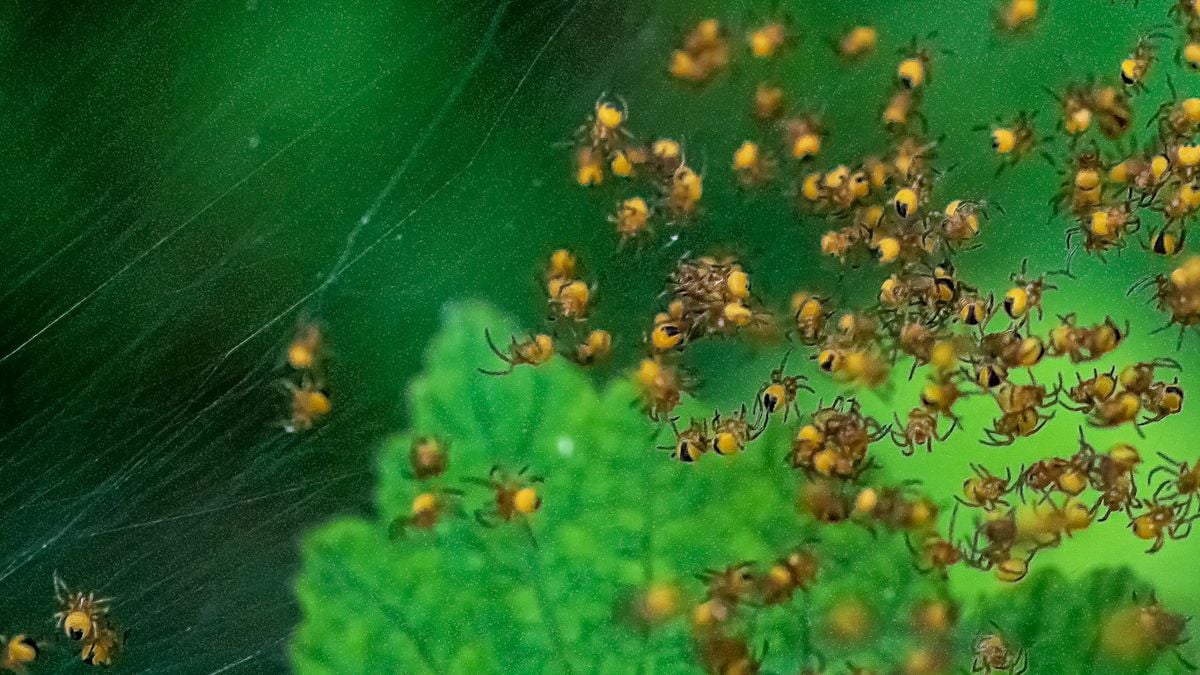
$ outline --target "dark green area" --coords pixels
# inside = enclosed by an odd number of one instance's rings
[[[545,313],[535,269],[554,246],[575,247],[600,285],[596,319],[618,334],[620,366],[632,362],[669,262],[681,253],[728,245],[743,255],[763,297],[779,307],[801,285],[863,298],[883,274],[869,269],[847,274],[815,254],[822,223],[793,213],[781,190],[743,197],[727,174],[728,155],[742,138],[763,135],[746,116],[749,91],[765,75],[784,83],[798,106],[820,109],[831,125],[828,159],[848,161],[884,144],[877,123],[897,48],[935,29],[953,54],[938,61],[926,108],[949,172],[936,198],[987,197],[1005,205],[961,267],[980,286],[998,285],[1027,255],[1034,270],[1061,266],[1065,221],[1047,222],[1046,202],[1060,179],[1036,159],[995,180],[985,137],[970,127],[1022,108],[1051,110],[1041,87],[1114,71],[1138,33],[1164,21],[1166,2],[1045,1],[1045,16],[1030,35],[1010,41],[993,36],[989,2],[781,2],[802,33],[801,45],[772,71],[742,60],[705,90],[676,85],[663,74],[667,55],[692,21],[712,13],[739,29],[775,11],[772,3],[400,3],[144,2],[5,4],[0,9],[0,195],[0,632],[53,637],[51,573],[115,598],[113,615],[134,636],[119,669],[205,673],[229,665],[248,672],[286,668],[288,640],[299,617],[293,594],[302,531],[337,514],[368,513],[377,443],[419,415],[399,403],[449,300],[482,297],[535,327]],[[618,254],[605,216],[627,189],[612,182],[588,192],[571,185],[568,137],[605,90],[626,97],[636,132],[679,136],[707,175],[704,217],[673,246]],[[1048,300],[1048,313],[1077,308],[1085,320],[1128,315],[1136,328],[1120,363],[1172,350],[1172,335],[1145,336],[1161,320],[1122,292],[1154,262],[1134,248],[1108,265],[1078,260],[1079,280]],[[282,434],[279,355],[300,317],[322,322],[331,340],[334,413],[326,425],[301,439]],[[1115,521],[1038,560],[1075,576],[1099,564],[1133,562],[1179,610],[1200,610],[1200,591],[1178,578],[1196,560],[1197,541],[1175,542],[1150,559]],[[1074,420],[1062,419],[1035,440],[999,452],[976,447],[978,424],[931,456],[888,462],[896,476],[921,476],[936,494],[949,495],[973,461],[1017,462],[1073,445]],[[747,395],[778,357],[720,343],[695,355],[706,379],[703,399],[726,406]],[[881,54],[860,68],[844,70],[823,46],[823,39],[860,20],[881,27]],[[1187,456],[1188,412],[1148,431],[1147,445]],[[1166,94],[1162,74],[1158,68],[1138,106],[1142,120]],[[49,649],[50,668],[75,668],[72,644]],[[1200,359],[1188,341],[1182,382],[1191,387]],[[1197,76],[1178,74],[1182,95],[1200,93]],[[480,449],[479,466],[516,447]],[[652,463],[639,446],[621,461]],[[975,576],[953,582],[974,591]],[[699,523],[708,504],[692,504]]]

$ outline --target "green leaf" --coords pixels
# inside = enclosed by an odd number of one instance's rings
[[[298,582],[297,591],[308,618],[297,632],[293,656],[298,669],[308,672],[371,672],[373,668],[395,672],[421,666],[432,672],[426,636],[410,624],[404,608],[395,604],[395,589],[412,585],[415,574],[428,569],[428,563],[413,555],[404,567],[376,528],[361,520],[349,519],[328,524],[305,541],[304,573]]]
[[[1174,656],[1147,646],[1142,649],[1130,648],[1114,638],[1122,635],[1121,613],[1135,605],[1135,596],[1147,602],[1150,587],[1129,568],[1100,568],[1078,579],[1069,579],[1055,567],[1038,570],[1016,587],[997,593],[983,600],[964,624],[962,653],[968,653],[974,639],[998,626],[1006,640],[1029,651],[1030,673],[1115,673],[1174,672],[1180,670]]]
[[[683,620],[645,637],[620,614],[623,601],[651,582],[678,583],[694,601],[703,594],[697,573],[750,559],[768,563],[812,536],[815,526],[802,520],[794,507],[794,478],[782,465],[789,432],[776,425],[743,455],[729,459],[711,456],[692,466],[675,463],[655,447],[669,435],[638,412],[633,386],[620,379],[599,394],[581,372],[561,360],[537,368],[521,367],[504,377],[482,375],[476,369],[497,367],[483,337],[486,328],[501,341],[512,333],[511,324],[479,304],[449,307],[443,329],[430,346],[425,371],[408,392],[414,429],[385,441],[379,457],[376,520],[337,520],[307,538],[298,590],[305,618],[293,645],[295,664],[302,672],[355,672],[422,669],[471,672],[496,670],[500,663],[510,670],[626,672],[641,662],[659,672],[673,672],[692,659],[693,648]],[[821,533],[832,542],[818,591],[762,613],[753,637],[756,644],[768,643],[771,662],[804,664],[810,644],[840,656],[860,648],[842,649],[820,635],[825,617],[840,598],[853,596],[870,602],[878,624],[871,640],[882,644],[899,639],[887,617],[906,611],[910,599],[931,585],[915,574],[897,537],[876,540],[853,525]],[[529,521],[485,529],[468,517],[447,517],[434,533],[412,532],[394,543],[385,536],[389,522],[408,513],[413,496],[426,488],[405,477],[412,437],[433,434],[450,442],[450,469],[443,485],[466,490],[466,511],[487,507],[492,494],[463,480],[486,475],[493,464],[510,469],[526,465],[543,477],[544,508]],[[710,416],[710,407],[691,403],[691,414]],[[894,589],[879,594],[876,579]]]
[[[525,338],[509,322],[479,304],[451,305],[444,313],[444,327],[428,348],[425,371],[412,384],[408,396],[414,435],[431,434],[451,442],[452,474],[459,476],[484,476],[494,464],[513,470],[536,462],[537,473],[549,476],[568,464],[582,464],[587,448],[577,444],[576,434],[586,426],[585,418],[599,408],[596,393],[581,373],[559,357],[540,367],[521,366],[506,376],[485,375],[478,368],[497,370],[505,365],[488,347],[484,333],[489,330],[498,346],[504,350],[510,336]],[[401,470],[408,464],[409,435],[389,440],[381,454],[377,500],[382,512],[406,511],[413,487]]]
[[[868,532],[854,523],[819,527],[796,512],[796,477],[782,462],[792,432],[777,422],[742,455],[726,458],[710,455],[691,466],[674,462],[654,446],[668,442],[669,430],[651,423],[638,409],[633,385],[621,377],[600,393],[582,371],[560,359],[536,368],[524,366],[505,376],[483,375],[477,368],[495,368],[497,360],[485,344],[485,328],[502,341],[512,334],[511,324],[482,305],[452,305],[428,351],[425,371],[409,390],[413,429],[385,441],[379,455],[375,518],[338,520],[317,530],[305,540],[303,567],[297,586],[304,619],[293,641],[293,661],[299,672],[628,672],[642,668],[659,673],[693,672],[696,652],[685,617],[647,633],[634,626],[623,609],[633,594],[653,583],[675,584],[684,594],[684,613],[704,596],[697,574],[751,559],[763,568],[811,538],[821,564],[816,585],[783,604],[748,612],[740,627],[772,672],[793,672],[825,660],[886,669],[929,640],[914,635],[911,619],[916,602],[946,596],[945,582],[916,570],[900,534]],[[1127,570],[1102,571],[1075,583],[1050,570],[984,601],[953,637],[955,663],[968,663],[973,639],[993,618],[1029,649],[1035,672],[1106,672],[1138,672],[1146,664],[1113,664],[1095,655],[1099,628],[1112,609],[1131,597],[1136,582]],[[469,514],[492,505],[492,491],[465,479],[484,477],[495,464],[509,471],[528,464],[531,474],[544,476],[542,509],[528,519],[484,528]],[[433,532],[411,530],[393,542],[388,536],[389,524],[408,515],[414,495],[438,487],[464,491],[462,514],[446,514]],[[407,477],[409,444],[418,435],[435,435],[449,443],[450,469],[431,486]],[[711,416],[712,407],[690,400],[681,409],[682,416]],[[862,635],[847,636],[847,624]]]

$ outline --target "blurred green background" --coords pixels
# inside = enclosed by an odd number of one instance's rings
[[[292,592],[301,533],[336,514],[366,512],[378,443],[408,420],[402,399],[447,301],[481,297],[533,327],[545,316],[536,270],[552,247],[570,245],[599,284],[595,319],[618,335],[618,360],[601,380],[632,363],[670,262],[683,252],[729,248],[742,255],[761,296],[779,308],[801,286],[866,303],[884,273],[869,267],[847,272],[815,253],[823,222],[795,213],[779,189],[743,196],[728,173],[729,156],[741,140],[763,136],[746,114],[755,82],[768,77],[785,86],[794,107],[821,111],[831,128],[824,158],[847,162],[885,146],[877,123],[899,47],[931,32],[952,55],[937,56],[925,110],[945,168],[934,201],[985,197],[1005,206],[985,227],[982,248],[959,261],[966,280],[997,291],[1026,256],[1033,271],[1062,267],[1066,220],[1046,220],[1060,177],[1037,157],[996,178],[986,135],[971,129],[997,116],[1038,109],[1047,132],[1055,113],[1045,91],[1094,74],[1112,78],[1139,33],[1164,22],[1169,3],[1054,0],[1029,35],[1001,39],[991,28],[992,2],[377,3],[147,2],[7,4],[0,8],[0,195],[0,631],[52,635],[51,573],[115,598],[113,614],[135,636],[118,667],[159,672],[282,670],[298,614]],[[690,162],[706,169],[704,215],[672,245],[618,253],[606,215],[632,189],[610,181],[590,191],[572,185],[567,140],[603,91],[625,97],[635,132],[685,138]],[[1048,315],[1076,310],[1083,321],[1129,317],[1135,334],[1105,365],[1172,354],[1184,362],[1184,388],[1194,387],[1200,361],[1192,338],[1176,355],[1174,334],[1148,335],[1163,319],[1123,292],[1138,277],[1166,266],[1135,246],[1106,264],[1079,255],[1074,280],[1046,301]],[[761,19],[789,15],[802,36],[798,47],[770,66],[739,60],[707,88],[680,86],[663,73],[668,55],[695,19],[719,16],[737,33]],[[1077,418],[1063,413],[1039,436],[1000,450],[977,445],[991,405],[978,399],[964,405],[969,427],[931,455],[885,458],[891,476],[921,478],[937,496],[956,491],[973,460],[1000,467],[1074,448]],[[1180,572],[1195,568],[1200,540],[1173,542],[1150,558],[1116,519],[1037,559],[1075,576],[1098,565],[1129,563],[1157,584],[1169,607],[1200,611],[1200,589]],[[333,351],[329,378],[335,409],[327,424],[299,438],[281,432],[280,351],[302,317],[325,325]],[[727,407],[749,396],[780,355],[719,342],[688,353],[704,375],[703,400]],[[843,68],[825,45],[825,39],[860,21],[880,27],[880,53],[857,68]],[[1137,131],[1167,94],[1164,76],[1171,71],[1182,96],[1200,94],[1200,79],[1170,63],[1171,45],[1138,102]],[[1194,414],[1149,427],[1139,447],[1194,459]],[[959,571],[952,582],[967,595],[995,589],[990,577]],[[912,406],[916,387],[900,385],[891,404],[866,397],[877,414]],[[1129,431],[1088,434],[1102,448]],[[52,651],[53,662],[70,668],[70,648]]]

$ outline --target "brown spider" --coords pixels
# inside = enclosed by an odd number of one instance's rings
[[[971,672],[988,675],[997,671],[1004,671],[1016,675],[1022,675],[1028,671],[1028,655],[1025,649],[1021,648],[1014,651],[1007,643],[1002,636],[999,627],[991,623],[996,632],[983,635],[975,641]]]
[[[1157,473],[1162,472],[1168,477],[1158,485],[1151,498],[1155,500],[1161,498],[1167,501],[1184,500],[1179,505],[1179,511],[1185,514],[1189,511],[1194,500],[1200,497],[1200,458],[1191,466],[1185,461],[1177,461],[1162,453],[1157,453],[1167,463],[1157,467],[1151,471],[1148,477],[1148,481],[1152,481]]]
[[[779,367],[771,372],[769,381],[763,385],[756,397],[754,408],[755,414],[761,409],[768,417],[781,409],[783,413],[783,419],[787,422],[788,415],[793,409],[798,414],[797,394],[801,390],[815,392],[807,383],[807,378],[802,375],[785,375],[786,364],[790,351],[784,357]]]
[[[553,338],[546,334],[531,335],[527,341],[518,341],[515,337],[511,338],[507,354],[500,350],[490,336],[490,332],[485,329],[485,337],[492,352],[507,365],[506,369],[496,371],[478,368],[479,372],[489,375],[501,376],[509,374],[519,365],[538,366],[550,360],[555,353]]]
[[[1183,539],[1189,535],[1194,521],[1200,518],[1200,514],[1188,516],[1181,512],[1178,505],[1163,504],[1153,499],[1146,501],[1146,511],[1140,515],[1132,517],[1130,527],[1136,536],[1145,540],[1154,540],[1147,553],[1155,553],[1163,547],[1167,539]]]
[[[1044,416],[1035,408],[1025,408],[1017,411],[1003,413],[1000,418],[995,418],[991,427],[984,430],[987,437],[982,444],[996,447],[1009,445],[1015,442],[1017,438],[1031,436],[1038,432],[1049,421],[1054,417],[1054,412]]]
[[[910,457],[919,446],[924,446],[927,452],[932,452],[932,445],[934,441],[944,442],[958,425],[958,419],[952,419],[950,426],[943,435],[938,433],[938,413],[921,407],[911,409],[908,414],[907,423],[902,423],[898,415],[894,414],[896,425],[890,429],[892,440],[900,447],[903,454]]]
[[[537,512],[542,504],[542,499],[535,485],[543,483],[541,476],[528,476],[528,467],[523,467],[514,475],[507,474],[498,466],[493,466],[486,479],[474,478],[466,478],[468,482],[487,487],[495,492],[494,503],[490,510],[478,509],[474,513],[476,521],[485,527],[494,527],[502,522],[510,522],[521,516],[529,516]]]
[[[1011,468],[1007,469],[1004,479],[997,476],[981,465],[972,463],[970,467],[976,476],[965,480],[963,484],[963,497],[955,496],[959,502],[970,507],[978,507],[989,511],[993,510],[999,505],[1008,506],[1008,502],[1004,500],[1005,496],[1017,486],[1012,481]]]

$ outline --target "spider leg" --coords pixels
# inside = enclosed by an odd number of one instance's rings
[[[950,426],[943,435],[939,436],[935,435],[936,439],[940,441],[944,441],[948,439],[958,425],[958,419],[953,419]]]
[[[1174,652],[1176,658],[1184,668],[1190,671],[1195,671],[1198,669],[1196,665],[1184,658],[1177,648]]]
[[[1178,524],[1171,533],[1172,538],[1179,539],[1183,539],[1190,535],[1193,527],[1194,517],[1193,518]]]
[[[1146,552],[1148,554],[1153,554],[1157,552],[1162,549],[1165,544],[1165,538],[1160,531],[1154,543]]]
[[[1028,654],[1025,649],[1020,649],[1013,664],[1015,671],[1012,675],[1024,675],[1028,670]]]
[[[1170,481],[1165,481],[1158,485],[1158,486],[1152,495],[1152,500],[1157,500],[1162,492],[1171,485]]]
[[[493,528],[497,525],[493,518],[492,514],[488,513],[483,509],[478,509],[474,511],[474,518],[480,525],[486,528]]]
[[[510,362],[508,355],[504,354],[496,345],[487,328],[485,328],[485,338],[490,349],[495,355],[506,362]]]

